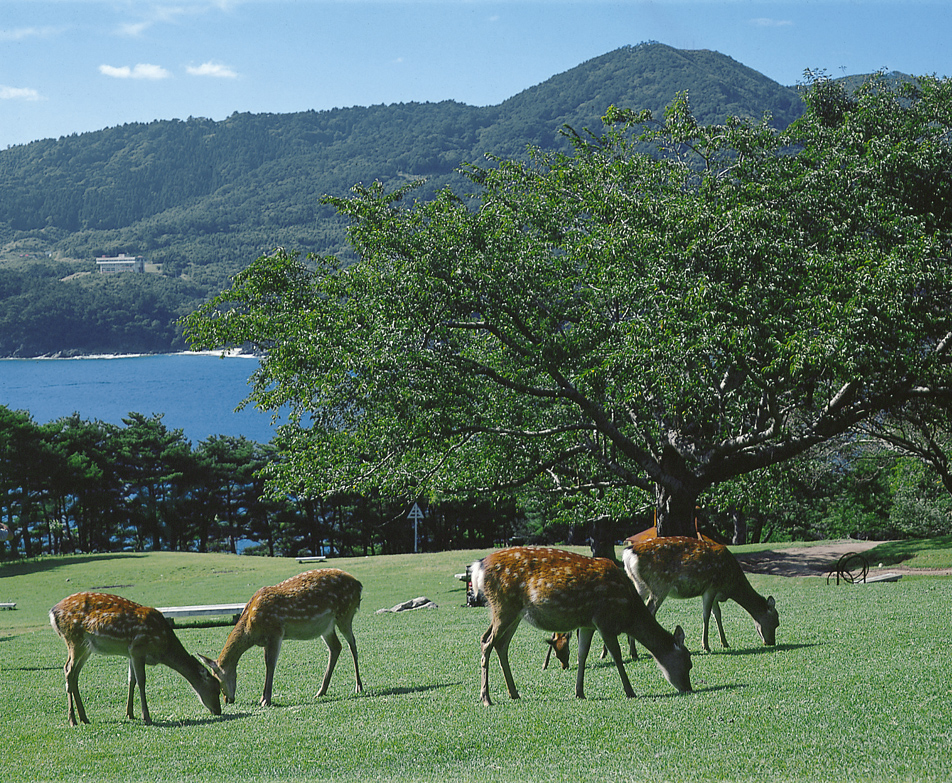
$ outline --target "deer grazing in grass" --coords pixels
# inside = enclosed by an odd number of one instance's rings
[[[684,632],[679,626],[673,634],[662,628],[648,611],[625,573],[609,560],[589,557],[546,547],[514,547],[491,554],[471,567],[474,589],[485,597],[490,608],[491,625],[481,639],[481,701],[491,706],[488,681],[489,661],[492,650],[496,651],[510,697],[519,698],[509,665],[508,648],[514,633],[523,618],[542,630],[564,633],[579,629],[579,659],[575,696],[584,698],[584,669],[594,633],[598,630],[610,652],[618,670],[626,696],[633,697],[634,693],[623,664],[617,636],[621,633],[631,634],[650,651],[670,684],[680,691],[690,691],[691,655],[683,644]]]
[[[216,679],[184,648],[167,621],[159,611],[114,595],[84,592],[67,597],[54,606],[49,613],[51,625],[68,646],[68,658],[64,668],[68,701],[68,721],[71,726],[77,726],[77,715],[80,722],[89,723],[79,691],[78,678],[82,667],[93,653],[125,656],[129,658],[128,694],[126,712],[129,719],[134,719],[133,706],[135,688],[138,684],[142,717],[145,724],[151,724],[145,689],[146,682],[145,665],[163,664],[173,669],[186,679],[209,711],[215,715],[221,715],[220,686]]]
[[[753,619],[758,632],[765,645],[774,645],[779,618],[773,597],[764,598],[753,589],[737,560],[725,546],[711,541],[685,537],[664,537],[637,541],[629,540],[623,554],[624,567],[653,616],[667,596],[682,599],[702,597],[703,624],[702,631],[702,648],[709,652],[708,636],[710,616],[713,610],[723,648],[729,647],[721,621],[720,602],[731,598],[745,609]]]
[[[563,670],[568,669],[570,657],[570,643],[572,632],[562,633],[554,632],[551,638],[544,640],[548,646],[542,669],[546,670],[550,661],[550,657],[554,653]]]
[[[352,621],[360,605],[362,586],[354,577],[338,569],[329,568],[309,571],[290,578],[279,584],[260,588],[247,604],[230,634],[217,661],[202,656],[202,660],[208,665],[219,682],[227,704],[235,701],[238,662],[242,655],[253,646],[264,647],[266,671],[264,688],[260,704],[267,707],[271,704],[274,673],[282,642],[286,639],[307,640],[322,636],[329,650],[329,661],[317,697],[324,696],[343,645],[334,630],[339,629],[347,641],[353,658],[356,678],[355,692],[360,693],[363,688],[359,672],[356,642],[352,629]]]

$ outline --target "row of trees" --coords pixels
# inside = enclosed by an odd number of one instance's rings
[[[342,494],[332,499],[267,498],[260,472],[265,463],[277,459],[275,448],[242,438],[214,436],[193,447],[179,429],[169,430],[159,417],[131,413],[120,427],[74,415],[46,424],[36,424],[27,413],[0,406],[0,520],[11,532],[0,551],[14,557],[81,552],[135,550],[240,551],[269,555],[386,553],[412,551],[415,542],[406,504]],[[452,503],[429,511],[419,530],[421,548],[453,548],[488,545],[510,535],[515,511],[504,507],[490,512],[485,503]]]
[[[233,437],[214,436],[193,447],[179,430],[168,430],[159,418],[131,413],[122,427],[70,417],[40,426],[25,413],[0,406],[0,520],[11,534],[0,546],[0,555],[15,557],[82,552],[136,550],[226,551],[268,555],[331,554],[354,555],[487,547],[507,541],[586,544],[598,539],[616,541],[654,523],[645,497],[635,497],[624,515],[608,520],[594,519],[584,498],[564,498],[551,503],[538,496],[518,506],[515,499],[472,498],[429,505],[415,540],[406,502],[343,493],[330,498],[268,497],[260,470],[279,457],[275,447]],[[927,462],[904,455],[878,441],[853,440],[731,488],[698,513],[705,530],[732,539],[740,529],[743,540],[833,538],[846,536],[921,537],[952,533],[952,496]]]

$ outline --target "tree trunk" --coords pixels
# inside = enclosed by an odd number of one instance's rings
[[[612,523],[612,518],[606,515],[599,515],[592,520],[592,534],[589,541],[593,557],[606,558],[615,561],[616,557],[614,542],[614,527]]]
[[[691,491],[682,486],[680,490],[676,492],[666,485],[658,484],[656,488],[656,503],[657,517],[656,524],[658,536],[685,536],[696,537],[695,518],[697,502],[699,493]]]
[[[733,509],[731,514],[733,522],[734,530],[732,540],[732,544],[737,545],[742,545],[747,543],[747,519],[745,513],[737,509]]]

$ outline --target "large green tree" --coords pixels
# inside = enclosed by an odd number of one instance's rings
[[[585,494],[592,505],[617,514],[618,500],[640,489],[653,498],[662,534],[690,532],[696,505],[707,490],[723,482],[786,461],[878,414],[922,397],[940,397],[948,386],[952,280],[949,255],[952,221],[952,83],[928,77],[902,86],[875,77],[853,95],[820,74],[805,90],[807,113],[784,132],[738,118],[721,125],[700,125],[681,95],[657,122],[650,114],[610,109],[605,136],[575,136],[571,155],[532,150],[528,161],[497,160],[467,169],[476,195],[468,197],[446,190],[426,202],[411,200],[412,184],[391,193],[377,185],[355,188],[351,198],[327,198],[351,223],[349,238],[360,261],[346,266],[324,258],[315,269],[286,251],[262,258],[235,279],[232,287],[186,319],[187,335],[195,348],[251,343],[265,355],[251,397],[265,409],[290,404],[296,424],[283,431],[283,455],[270,474],[277,487],[316,494],[373,489],[406,495],[533,491]]]

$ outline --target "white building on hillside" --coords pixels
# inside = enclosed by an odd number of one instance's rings
[[[144,273],[145,258],[141,256],[130,256],[123,253],[118,256],[112,257],[101,256],[96,259],[99,272],[102,274],[129,271]]]

